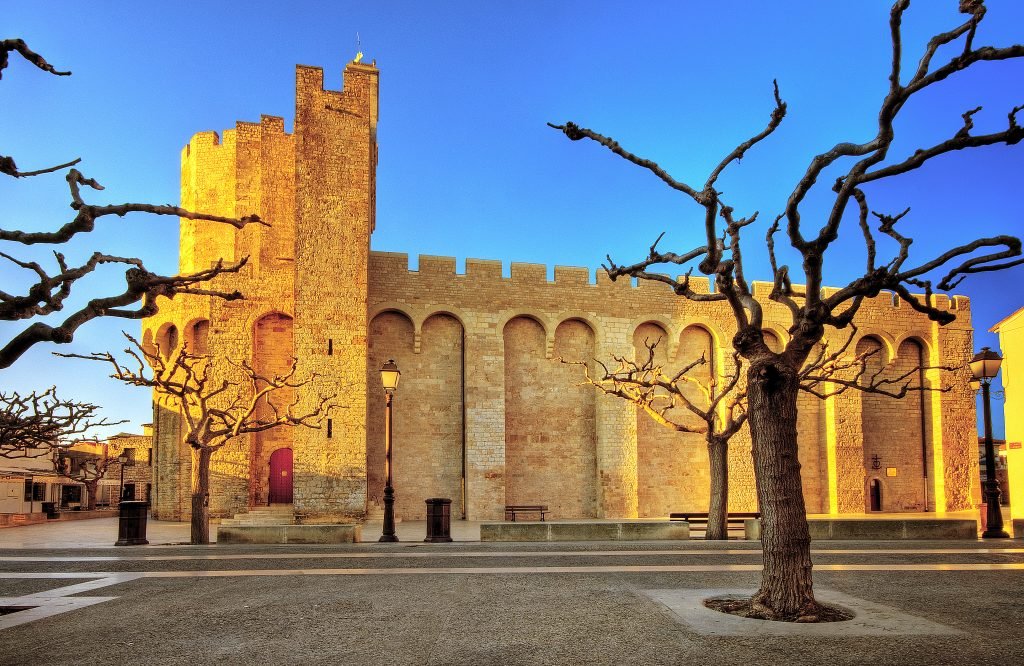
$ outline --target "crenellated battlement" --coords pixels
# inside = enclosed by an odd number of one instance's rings
[[[604,269],[555,265],[553,269],[554,279],[549,279],[548,265],[522,262],[510,262],[506,278],[505,262],[499,260],[466,258],[464,273],[457,272],[457,258],[449,256],[418,255],[418,269],[410,268],[410,256],[406,253],[374,251],[370,253],[370,269],[373,277],[380,280],[415,281],[439,285],[448,280],[459,280],[460,284],[481,287],[491,286],[509,288],[520,286],[563,288],[588,288],[599,291],[608,290],[673,295],[670,286],[656,281],[621,278],[613,282]],[[909,309],[898,295],[884,290],[875,297],[865,299],[868,309],[879,311],[895,311]],[[970,302],[967,296],[938,294],[932,297],[933,306],[943,310],[969,310]],[[754,280],[752,286],[755,299],[767,304],[773,286],[771,282]],[[697,293],[711,293],[709,278],[702,276],[690,276],[690,288]],[[827,287],[822,290],[826,297],[840,291],[834,287]],[[794,285],[794,290],[801,291],[804,285]],[[924,294],[914,294],[924,300]]]

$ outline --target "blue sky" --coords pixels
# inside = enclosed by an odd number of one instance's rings
[[[888,1],[854,2],[722,0],[718,2],[397,2],[361,3],[322,2],[12,3],[5,8],[5,37],[19,36],[72,77],[49,77],[15,58],[0,82],[0,153],[14,156],[25,170],[83,157],[82,170],[108,187],[90,201],[178,202],[180,150],[192,134],[271,114],[293,121],[295,63],[322,66],[330,87],[341,87],[341,69],[359,48],[381,68],[377,250],[426,254],[503,259],[536,263],[597,267],[609,251],[619,261],[639,259],[659,232],[666,231],[663,249],[688,249],[697,243],[701,209],[651,176],[592,143],[568,141],[544,123],[571,120],[609,135],[670,170],[678,178],[698,183],[734,144],[763,128],[772,107],[771,82],[776,79],[790,111],[781,128],[724,175],[719,185],[738,213],[773,218],[811,157],[840,141],[870,139],[889,73]],[[1024,200],[1019,196],[1024,146],[1001,146],[945,156],[912,174],[870,187],[872,208],[893,213],[912,206],[902,231],[916,239],[911,257],[930,257],[943,249],[981,236],[1024,233]],[[960,113],[981,104],[976,133],[1002,130],[1010,107],[1024,102],[1024,62],[983,63],[916,98],[901,114],[893,154],[896,158],[949,137],[960,127]],[[130,430],[149,420],[149,395],[108,380],[102,366],[51,358],[53,347],[38,346],[3,374],[3,389],[44,388],[56,382],[70,396],[103,404],[110,416],[131,419]],[[150,269],[173,273],[177,264],[177,220],[141,217],[103,221],[97,231],[66,249],[72,261],[95,250],[143,257]],[[68,219],[65,181],[58,175],[22,181],[0,180],[0,219],[5,228],[49,228]],[[987,328],[1024,304],[1024,268],[969,278],[956,292],[971,296],[977,346],[998,344]],[[904,50],[908,67],[917,61],[929,36],[960,23],[955,0],[916,1],[905,17]],[[1024,40],[1024,2],[992,0],[975,44],[1006,45]],[[841,285],[863,266],[863,245],[854,224],[827,257],[827,282]],[[138,331],[135,321],[91,322],[61,351],[120,349],[120,330]],[[747,275],[768,279],[762,226],[750,230]],[[826,186],[808,198],[803,219],[814,223],[831,200]],[[121,277],[115,270],[80,284],[80,294],[95,295]],[[0,267],[5,287],[23,279],[9,264]]]

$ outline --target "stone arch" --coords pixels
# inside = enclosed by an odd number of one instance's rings
[[[656,422],[645,411],[636,408],[638,512],[640,518],[665,517],[672,511],[706,511],[708,507],[709,489],[709,469],[705,437],[700,434],[678,432]],[[645,340],[664,332],[661,323],[647,321],[633,331],[634,354],[646,359]],[[655,351],[655,362],[664,365],[671,372],[693,360],[683,350],[672,356],[669,350],[659,346]],[[713,339],[703,328],[693,327],[689,333],[679,332],[680,348],[694,340],[700,346]],[[667,413],[674,420],[695,425],[701,424],[698,419],[684,410],[674,409]],[[696,400],[699,392],[695,387],[691,398]]]
[[[878,484],[880,492],[880,505],[878,511],[883,512],[890,510],[890,494],[891,492],[889,480],[884,476],[884,468],[881,472],[874,470],[865,475],[865,484],[864,488],[865,498],[865,513],[872,513],[872,501],[871,497],[872,487],[874,483]]]
[[[929,465],[932,436],[931,402],[925,392],[919,391],[910,391],[901,399],[890,399],[902,416],[895,420],[890,455],[898,467],[897,477],[889,479],[892,489],[890,493],[895,505],[893,510],[917,511],[926,510],[929,502]],[[913,386],[926,387],[931,385],[926,369],[929,364],[928,347],[919,337],[903,337],[898,346],[892,364],[892,371],[896,378],[910,372],[906,379]]]
[[[160,356],[166,359],[177,349],[180,339],[178,328],[172,322],[167,322],[160,327],[156,336],[156,346]]]
[[[892,335],[884,331],[873,328],[861,328],[857,340],[857,344],[853,346],[855,350],[862,340],[866,338],[871,339],[882,348],[882,356],[886,364],[895,357],[896,353],[897,345]]]
[[[185,328],[185,342],[190,354],[199,355],[205,355],[209,353],[210,320],[203,318],[199,318],[188,323]]]
[[[786,337],[779,328],[769,325],[762,329],[763,340],[772,352],[779,353],[784,350],[786,342]]]
[[[892,356],[898,358],[900,349],[908,341],[913,343],[920,347],[923,352],[924,366],[941,365],[940,360],[934,354],[932,345],[928,342],[929,338],[928,334],[920,331],[913,330],[904,333],[897,338],[892,344],[894,352]]]
[[[638,362],[647,358],[647,352],[644,347],[645,341],[649,343],[659,341],[655,356],[663,362],[675,357],[677,345],[677,339],[671,334],[672,326],[659,319],[642,319],[632,327],[634,347],[634,357]]]
[[[693,369],[697,374],[710,376],[718,370],[717,347],[713,333],[701,324],[689,324],[680,332],[676,356],[676,361],[681,364],[687,364],[699,358],[703,355],[706,363]]]
[[[403,374],[394,400],[393,419],[393,481],[398,489],[398,475],[400,466],[404,476],[408,473],[406,463],[417,462],[407,459],[408,450],[402,447],[411,446],[418,434],[410,432],[410,427],[414,425],[408,407],[412,407],[417,384],[423,381],[422,374],[414,369],[414,352],[415,326],[411,316],[397,308],[389,307],[378,310],[369,321],[367,341],[366,410],[367,511],[370,516],[381,516],[383,511],[383,490],[385,482],[384,420],[385,397],[380,378],[380,367],[389,360],[394,360]],[[403,512],[415,511],[420,508],[413,505],[414,498],[423,506],[422,498],[413,497],[400,489],[396,494],[396,517],[404,517]]]
[[[593,333],[596,347],[601,347],[603,342],[602,329],[594,320],[591,316],[581,312],[568,311],[561,314],[555,325],[555,332],[557,338],[557,327],[568,321],[577,321],[587,326]]]
[[[547,504],[554,518],[589,518],[597,515],[596,486],[596,454],[595,411],[596,397],[591,386],[579,386],[578,368],[557,363],[545,357],[546,331],[533,317],[519,316],[508,319],[503,328],[505,371],[505,498],[506,504]],[[554,350],[558,355],[593,357],[595,338],[593,329],[584,322],[574,319],[561,322],[554,330]]]
[[[423,323],[435,316],[447,316],[456,320],[464,330],[466,326],[467,317],[462,310],[445,305],[442,307],[433,307],[426,310],[427,314],[423,318]]]
[[[279,375],[288,372],[294,361],[293,319],[286,314],[273,310],[257,318],[253,325],[252,340],[252,367],[258,373],[264,375]],[[291,428],[277,428],[251,434],[249,497],[250,507],[269,502],[270,458],[277,449],[293,448],[293,433]],[[258,403],[255,414],[256,418],[272,418],[275,407],[281,410],[294,401],[294,389],[280,389]]]

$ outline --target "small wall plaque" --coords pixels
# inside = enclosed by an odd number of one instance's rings
[[[896,477],[897,475],[897,468],[893,467],[887,467],[886,470],[886,476],[889,477]]]

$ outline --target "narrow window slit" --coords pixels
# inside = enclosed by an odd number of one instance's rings
[[[332,419],[327,419],[326,422],[326,434],[327,438],[332,438],[332,429],[333,431],[332,424]]]

